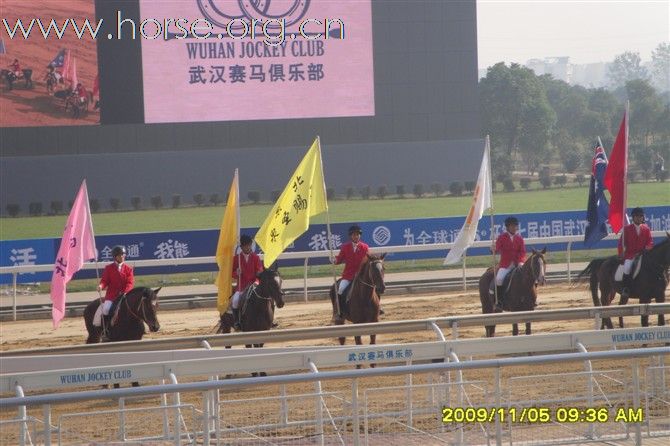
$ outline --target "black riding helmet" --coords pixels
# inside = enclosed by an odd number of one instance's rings
[[[117,257],[119,255],[126,254],[126,250],[124,246],[118,245],[112,249],[112,250],[111,254],[113,258]]]
[[[511,216],[507,218],[506,218],[504,222],[505,226],[514,225],[518,225],[519,223],[518,219],[515,217]]]
[[[350,235],[351,235],[355,233],[362,234],[362,230],[360,226],[358,225],[353,225],[349,228],[348,233]]]
[[[644,218],[644,212],[643,208],[639,207],[637,207],[633,209],[631,213],[632,216],[643,216]]]
[[[250,244],[254,241],[253,240],[249,235],[243,234],[240,238],[240,244],[241,246],[245,246]]]

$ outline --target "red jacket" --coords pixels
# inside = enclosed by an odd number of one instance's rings
[[[508,268],[513,262],[517,264],[524,262],[526,258],[525,245],[523,238],[518,232],[512,236],[509,232],[505,231],[497,238],[496,243],[495,252],[501,255],[499,266],[501,268]]]
[[[342,279],[349,280],[353,280],[359,268],[361,263],[368,253],[369,246],[360,240],[354,253],[353,242],[348,242],[342,245],[340,251],[335,260],[335,264],[345,263],[345,267],[342,274]]]
[[[251,284],[256,282],[257,278],[256,274],[263,271],[263,266],[259,256],[256,253],[252,252],[248,256],[248,260],[245,260],[245,256],[243,253],[234,256],[233,265],[232,277],[238,279],[238,268],[240,257],[241,259],[241,280],[238,280],[238,284],[235,290],[243,290]]]
[[[134,276],[133,269],[125,263],[123,263],[119,271],[116,261],[107,265],[103,271],[102,277],[100,283],[103,289],[106,288],[105,300],[115,301],[120,294],[126,293],[133,289],[134,285]]]
[[[646,249],[651,249],[653,245],[650,228],[645,224],[640,224],[640,234],[638,235],[634,224],[632,223],[624,227],[623,234],[618,243],[618,251],[620,258],[623,254],[623,259],[633,259],[638,254],[642,252]],[[625,253],[622,244],[622,238],[626,246]]]

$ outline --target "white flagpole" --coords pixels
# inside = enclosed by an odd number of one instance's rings
[[[85,190],[85,197],[87,205],[87,209],[88,217],[90,223],[92,236],[93,237],[95,253],[95,259],[94,259],[96,267],[95,266],[97,284],[96,285],[96,289],[99,295],[99,299],[102,303],[103,299],[101,291],[99,287],[100,279],[99,275],[98,252],[97,248],[95,245],[95,237],[94,233],[91,213],[90,208],[90,203],[88,193],[87,184]],[[84,183],[86,184],[86,179],[84,179]]]
[[[498,298],[497,287],[495,283],[496,277],[496,268],[495,240],[494,219],[494,211],[493,188],[492,182],[490,180],[491,189],[490,218],[490,229],[491,241],[492,263],[492,280],[494,283],[494,292],[495,300],[494,304],[498,304]],[[486,148],[488,148],[489,177],[492,181],[492,169],[491,157],[490,138],[488,134],[486,137]]]
[[[323,160],[321,150],[320,136],[317,135],[318,146],[319,150],[319,157],[321,164],[324,196],[326,197],[326,215],[327,237],[327,244],[329,252],[329,260],[331,264],[331,271],[333,276],[335,292],[335,303],[337,314],[340,315],[340,309],[339,300],[337,294],[337,276],[334,262],[332,260],[334,256],[332,233],[330,225],[329,209],[327,205],[327,191],[325,181],[325,175],[323,167]]]

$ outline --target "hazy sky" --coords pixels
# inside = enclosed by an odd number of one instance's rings
[[[479,68],[485,68],[501,61],[525,63],[528,59],[561,56],[569,56],[572,63],[609,62],[617,55],[627,51],[639,52],[643,62],[651,60],[651,52],[660,43],[670,41],[670,0],[650,1],[639,0],[631,1],[605,1],[543,0],[521,1],[499,0],[477,0]]]

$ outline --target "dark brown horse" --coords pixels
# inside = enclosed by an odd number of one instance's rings
[[[158,293],[161,288],[154,290],[150,288],[141,287],[130,290],[121,301],[117,303],[118,313],[115,324],[109,328],[108,342],[141,340],[145,332],[144,323],[148,326],[151,332],[158,332],[160,325],[157,317],[158,305]],[[93,326],[93,318],[100,303],[100,299],[95,299],[84,309],[84,317],[86,328],[88,332],[87,344],[101,342],[102,327]]]
[[[533,311],[536,305],[537,297],[537,285],[545,285],[546,262],[545,257],[546,247],[539,251],[534,250],[522,267],[509,274],[513,274],[503,305],[503,310],[512,312],[525,311]],[[495,313],[495,297],[489,293],[490,283],[494,278],[493,268],[489,268],[481,277],[479,281],[479,291],[483,314]],[[486,336],[492,338],[495,334],[495,325],[487,325],[486,330]],[[531,322],[526,322],[525,335],[531,335]],[[513,323],[513,335],[519,335],[518,324]]]
[[[368,254],[361,264],[357,273],[350,285],[349,298],[341,313],[344,318],[335,318],[335,325],[344,325],[345,319],[355,324],[362,323],[378,322],[380,306],[379,295],[385,291],[384,272],[384,263],[385,254],[378,257]],[[337,313],[336,299],[337,295],[336,288],[339,284],[334,284],[329,291],[334,314]],[[355,336],[355,341],[358,346],[362,344],[361,336]],[[372,334],[370,338],[370,344],[376,344],[376,335]],[[340,336],[339,341],[342,346],[345,342],[345,338]]]
[[[282,280],[278,271],[274,269],[267,269],[258,274],[259,284],[252,284],[242,291],[242,295],[244,300],[240,309],[240,325],[243,332],[256,331],[266,331],[271,329],[274,317],[275,304],[279,309],[284,306],[282,286]],[[217,333],[230,333],[234,323],[232,314],[226,312],[221,316]],[[264,343],[253,345],[255,347],[263,347]],[[252,345],[247,345],[250,349]]]
[[[665,291],[669,282],[668,271],[670,267],[670,233],[666,233],[667,238],[641,255],[641,261],[640,272],[632,281],[630,292],[630,298],[639,299],[641,304],[651,303],[653,299],[657,303],[665,302]],[[594,306],[609,306],[615,298],[617,293],[621,293],[623,283],[615,281],[614,277],[621,260],[616,256],[592,260],[588,265],[577,277],[577,282],[583,282],[588,278]],[[601,328],[614,328],[610,318],[603,318]],[[649,315],[641,315],[641,324],[645,327],[649,325]],[[665,319],[663,314],[658,314],[658,326],[665,325]],[[619,302],[620,306],[626,304],[628,299],[624,299],[622,295]],[[619,326],[623,329],[623,317],[619,317]]]

